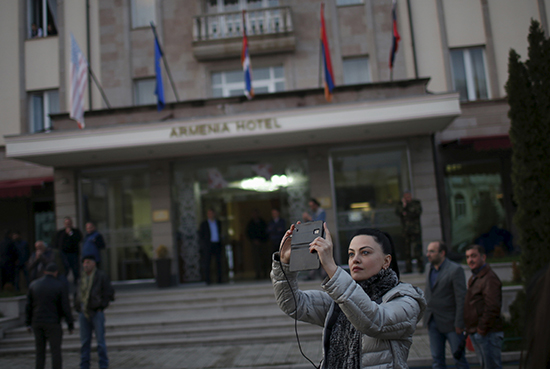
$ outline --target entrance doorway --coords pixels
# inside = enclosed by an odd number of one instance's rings
[[[269,240],[262,241],[260,246],[264,251],[258,260],[258,247],[253,245],[247,231],[247,227],[255,210],[267,226],[271,218],[271,208],[278,208],[287,225],[301,219],[301,214],[306,210],[309,193],[309,183],[307,173],[307,161],[303,153],[286,153],[278,155],[249,155],[245,157],[237,156],[223,160],[218,159],[199,163],[176,163],[174,167],[176,223],[176,236],[180,283],[194,282],[204,280],[201,269],[201,251],[197,233],[200,225],[206,218],[207,209],[212,208],[221,222],[223,246],[230,245],[232,253],[234,278],[238,280],[256,279],[257,268],[261,262],[260,274],[267,279],[268,273],[264,271],[270,267],[271,247]],[[226,279],[228,274],[226,270],[223,274]]]

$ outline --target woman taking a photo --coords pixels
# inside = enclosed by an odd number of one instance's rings
[[[406,283],[399,282],[399,274],[392,239],[387,233],[374,229],[360,229],[352,238],[348,249],[350,274],[336,265],[333,256],[333,246],[330,233],[325,223],[326,239],[318,237],[310,245],[310,251],[316,251],[322,266],[328,276],[322,284],[323,291],[313,290],[299,291],[296,278],[297,274],[290,272],[289,266],[291,247],[291,237],[296,225],[291,225],[281,243],[279,252],[275,253],[271,276],[278,305],[288,315],[299,320],[324,327],[323,338],[323,356],[322,368],[333,369],[341,368],[356,369],[376,367],[393,368],[407,368],[407,359],[416,325],[423,313],[426,303],[421,290]]]

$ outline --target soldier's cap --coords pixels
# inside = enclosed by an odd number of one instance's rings
[[[58,271],[57,263],[51,262],[46,267],[45,271],[48,272],[54,273]]]

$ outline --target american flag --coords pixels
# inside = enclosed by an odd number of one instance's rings
[[[250,59],[249,55],[248,42],[246,33],[245,18],[245,12],[243,9],[243,41],[242,54],[241,58],[244,75],[244,79],[245,87],[244,92],[247,98],[251,100],[254,95],[254,91],[252,87],[252,75]]]
[[[73,34],[71,32],[71,38],[70,85],[70,117],[76,121],[80,129],[85,128],[84,119],[84,95],[88,85],[88,80],[87,76],[88,64],[76,41]]]

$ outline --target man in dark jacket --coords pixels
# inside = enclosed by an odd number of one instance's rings
[[[260,213],[258,209],[254,209],[252,213],[252,217],[247,225],[246,232],[252,246],[252,251],[255,269],[255,275],[256,279],[267,278],[270,270],[269,265],[270,258],[269,253],[270,248],[267,247],[266,242],[268,238],[267,229],[267,224],[263,218],[261,218]]]
[[[106,245],[103,236],[98,232],[94,223],[90,221],[85,224],[86,230],[86,235],[83,242],[82,250],[82,254],[83,258],[91,255],[95,257],[97,267],[100,267],[101,258],[100,254],[100,250],[105,249]]]
[[[503,339],[503,325],[501,316],[502,296],[502,284],[499,278],[486,262],[485,249],[479,245],[472,245],[466,248],[466,256],[468,265],[473,272],[468,282],[468,289],[466,293],[464,309],[464,320],[466,329],[470,336],[482,368],[486,369],[501,368],[501,347]]]
[[[396,208],[396,214],[400,217],[402,225],[402,233],[405,240],[405,273],[412,273],[412,263],[413,257],[417,262],[417,269],[419,273],[424,273],[424,258],[422,250],[422,231],[420,218],[422,213],[421,201],[414,199],[409,191],[405,191],[401,200]]]
[[[6,284],[10,283],[13,287],[15,275],[16,265],[18,261],[18,256],[17,251],[15,245],[11,239],[12,233],[11,231],[7,231],[4,238],[0,243],[0,269],[1,273],[0,278],[0,290],[2,290]]]
[[[58,279],[67,282],[66,275],[65,273],[69,266],[64,254],[58,250],[47,247],[43,241],[39,240],[35,242],[35,251],[28,260],[28,269],[30,277],[30,282],[43,276],[47,265],[53,262],[58,266]]]
[[[80,369],[89,369],[91,349],[92,331],[94,331],[96,337],[100,368],[108,368],[109,364],[105,339],[105,322],[104,311],[114,299],[114,291],[108,276],[101,270],[96,267],[96,262],[94,256],[88,255],[83,258],[82,271],[79,288],[75,297],[75,310],[79,312],[79,317],[81,348],[81,356]]]
[[[69,334],[72,334],[74,328],[67,288],[66,284],[57,279],[58,269],[56,263],[49,263],[44,272],[44,276],[32,282],[27,293],[26,316],[26,325],[29,333],[34,331],[36,351],[36,369],[43,369],[45,365],[46,341],[50,343],[50,349],[52,357],[52,367],[55,369],[62,369],[62,358],[61,351],[62,333],[61,318],[64,317],[68,325]]]
[[[464,299],[466,291],[466,280],[464,271],[461,266],[447,258],[447,246],[441,241],[430,242],[427,248],[427,257],[431,265],[426,279],[425,296],[427,303],[424,318],[424,325],[428,327],[431,353],[433,358],[432,368],[446,368],[445,345],[448,340],[453,354],[459,347],[464,329]],[[470,368],[462,351],[459,361],[455,359],[456,367],[464,369]]]
[[[67,261],[73,273],[74,283],[76,287],[79,276],[79,254],[80,248],[79,246],[82,239],[82,233],[78,229],[73,227],[72,219],[69,217],[64,217],[64,228],[60,229],[57,233],[54,241],[52,247],[59,250]],[[69,270],[68,268],[64,274],[68,277]]]
[[[207,219],[201,223],[198,234],[200,243],[204,277],[205,281],[209,284],[211,283],[211,263],[213,257],[216,262],[218,283],[222,283],[222,235],[221,222],[217,219],[214,209],[210,208],[207,212]]]
[[[12,240],[18,254],[18,259],[15,270],[15,277],[14,282],[16,290],[18,291],[21,289],[21,285],[23,285],[25,289],[28,287],[29,281],[29,274],[26,265],[30,257],[30,252],[29,247],[27,241],[23,240],[19,231],[14,231],[12,234]],[[23,273],[25,279],[24,283],[21,283],[21,273]]]

